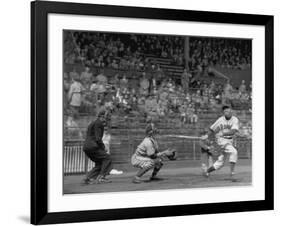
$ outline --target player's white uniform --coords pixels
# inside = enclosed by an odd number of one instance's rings
[[[216,141],[218,145],[221,149],[221,155],[219,156],[217,161],[213,165],[215,169],[220,169],[224,165],[226,154],[229,154],[229,162],[236,163],[237,161],[237,151],[235,147],[233,145],[233,135],[229,136],[222,136],[221,132],[232,130],[238,130],[239,128],[239,121],[237,117],[233,116],[228,120],[224,117],[226,116],[222,116],[209,128],[216,133]]]
[[[154,168],[152,167],[158,166],[162,162],[160,158],[151,159],[151,155],[156,154],[158,153],[159,149],[158,143],[157,142],[154,138],[150,137],[146,137],[140,144],[137,148],[131,159],[131,162],[134,167],[149,169]]]

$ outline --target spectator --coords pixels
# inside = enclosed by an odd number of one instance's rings
[[[171,79],[173,78],[169,78],[167,84],[167,86],[169,90],[169,92],[174,92],[175,88],[175,84],[173,80]]]
[[[90,68],[87,66],[86,66],[84,71],[81,73],[81,77],[80,78],[82,83],[85,88],[90,85],[92,81],[92,76],[94,75],[90,72]]]
[[[153,118],[158,115],[157,114],[158,106],[156,98],[153,96],[151,95],[146,99],[145,104],[145,111],[147,115],[152,117]]]
[[[246,91],[246,89],[245,80],[242,80],[241,85],[239,87],[239,92],[241,93],[245,93]]]
[[[209,86],[209,94],[214,95],[215,95],[216,87],[216,85],[214,81],[211,81],[211,84]]]
[[[93,78],[92,81],[90,88],[90,91],[95,92],[99,91],[98,90],[98,86],[96,78]]]
[[[198,117],[196,113],[195,114],[195,109],[193,105],[191,104],[190,104],[187,109],[187,115],[190,123],[192,124],[196,124],[198,121]]]
[[[73,73],[72,75],[72,79],[73,81],[70,87],[68,94],[68,100],[70,108],[73,114],[74,119],[76,119],[79,114],[79,110],[81,105],[82,99],[82,94],[83,88],[81,83],[80,82],[80,81],[78,73]]]
[[[65,77],[63,77],[64,79],[63,84],[64,100],[64,110],[68,109],[67,108],[68,98],[68,94],[67,96],[70,86],[69,76],[67,72],[65,72],[63,76]]]
[[[104,70],[101,70],[99,75],[96,77],[97,81],[99,84],[103,84],[104,86],[108,83],[108,79],[107,78],[104,74]]]
[[[118,69],[119,67],[119,66],[116,60],[114,59],[112,63],[111,62],[111,67],[114,69]]]
[[[200,89],[199,91],[198,89],[196,93],[192,95],[192,99],[195,104],[196,109],[197,108],[200,108],[202,104],[203,107],[203,101],[201,96]]]
[[[185,103],[179,107],[180,117],[182,123],[185,124],[187,121],[187,102],[183,102]]]
[[[68,114],[67,118],[65,122],[66,134],[66,136],[68,136],[72,138],[74,137],[75,138],[82,139],[83,137],[83,135],[77,123],[74,119],[73,116],[73,112],[70,111]]]
[[[233,89],[232,85],[231,85],[229,80],[228,80],[224,88],[224,93],[226,98],[229,99],[231,98]]]
[[[114,87],[116,88],[114,89],[120,88],[120,78],[118,72],[117,75],[116,73],[114,77],[112,77],[111,81],[110,79],[110,84]]]
[[[164,100],[159,100],[158,105],[158,107],[157,112],[159,117],[164,117],[166,115],[167,107],[167,102],[163,101]]]
[[[128,87],[128,80],[125,74],[124,74],[122,79],[120,81],[120,86],[121,90],[122,90],[126,89],[127,91]]]
[[[142,74],[142,79],[140,81],[140,91],[139,91],[141,95],[147,96],[149,92],[149,89],[150,85],[149,81],[146,77],[146,73],[144,71]]]

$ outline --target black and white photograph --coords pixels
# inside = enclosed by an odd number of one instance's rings
[[[154,8],[91,4],[35,1],[31,5],[31,172],[31,222],[37,224],[100,221],[238,212],[273,209],[273,176],[273,16],[267,15],[188,10],[168,8]]]
[[[61,76],[63,83],[63,194],[97,193],[199,188],[252,186],[252,111],[252,39],[227,37],[189,36],[167,34],[133,33],[81,30],[62,30],[63,50],[63,70]]]

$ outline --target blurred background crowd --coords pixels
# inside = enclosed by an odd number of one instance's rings
[[[89,115],[94,116],[102,108],[109,110],[115,118],[131,117],[135,120],[150,120],[164,122],[169,119],[174,119],[182,127],[192,124],[196,125],[201,118],[220,111],[222,105],[227,104],[240,114],[250,114],[252,90],[251,83],[251,40],[217,38],[148,35],[140,34],[131,34],[64,31],[64,113],[66,117],[65,123],[70,127],[79,125],[79,119]],[[248,127],[252,123],[246,122]]]

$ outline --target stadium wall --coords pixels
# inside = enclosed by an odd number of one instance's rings
[[[240,86],[242,80],[245,80],[247,87],[251,83],[252,79],[252,69],[250,68],[242,69],[244,70],[238,69],[224,68],[220,66],[216,66],[215,69],[227,76],[230,80],[231,84],[232,84],[233,88],[236,88]]]

